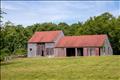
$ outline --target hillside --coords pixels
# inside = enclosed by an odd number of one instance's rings
[[[81,57],[59,58],[39,58],[41,57],[35,58],[23,58],[15,59],[11,61],[8,63],[2,63],[1,66],[1,80],[120,80],[120,56],[102,56],[100,57]]]

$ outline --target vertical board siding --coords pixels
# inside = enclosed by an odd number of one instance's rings
[[[54,51],[55,43],[45,43],[46,55],[47,56],[55,56],[54,52],[55,53]]]
[[[45,43],[45,48],[54,48],[55,47],[55,43]]]
[[[83,54],[84,56],[88,56],[88,48],[83,48]]]
[[[38,56],[42,56],[42,52],[44,57],[46,55],[45,48],[45,44],[37,44],[37,51],[36,55]]]
[[[65,48],[55,48],[55,56],[58,57],[62,57],[66,56],[66,53]]]
[[[84,50],[83,54],[84,52],[84,56],[99,56],[99,48],[83,48]]]
[[[31,57],[35,57],[36,56],[37,48],[37,44],[35,43],[28,43],[28,55],[26,56]],[[31,49],[31,50],[30,51],[30,49]]]
[[[99,56],[99,48],[95,48],[95,55],[98,56]]]

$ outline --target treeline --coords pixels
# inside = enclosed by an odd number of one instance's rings
[[[67,35],[78,35],[95,34],[107,34],[111,43],[111,45],[114,51],[114,55],[116,55],[120,54],[120,15],[119,17],[115,17],[111,14],[107,12],[97,16],[91,17],[86,21],[84,23],[80,22],[69,25],[68,24],[64,22],[60,22],[59,24],[55,24],[50,22],[51,23],[45,23],[39,24],[41,23],[34,24],[30,26],[25,27],[21,25],[15,25],[9,21],[4,24],[3,23],[1,28],[0,26],[0,37],[1,35],[0,42],[1,42],[0,49],[0,56],[1,56],[0,60],[2,60],[12,55],[26,55],[27,53],[27,42],[34,33],[34,32],[39,31],[44,31],[59,30],[63,30],[64,34]]]

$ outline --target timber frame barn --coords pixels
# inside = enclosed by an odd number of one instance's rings
[[[97,56],[108,55],[112,55],[113,53],[113,51],[109,41],[108,36],[104,34],[98,35],[88,35],[72,36],[64,36],[64,33],[61,31],[43,31],[39,32],[35,32],[33,36],[29,39],[28,44],[28,52],[27,56],[30,57],[44,56],[49,57],[59,57],[76,56]]]

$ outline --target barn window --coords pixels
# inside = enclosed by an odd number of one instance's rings
[[[30,51],[32,51],[32,48],[30,48]]]

